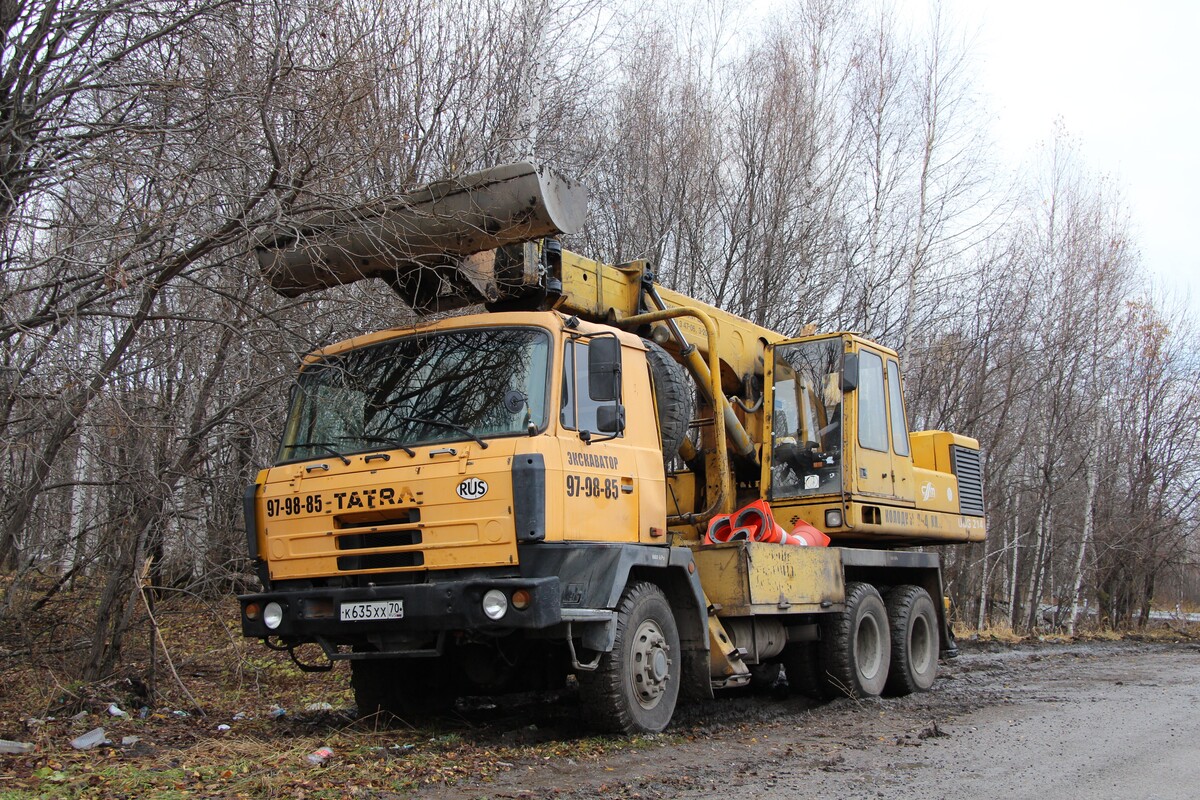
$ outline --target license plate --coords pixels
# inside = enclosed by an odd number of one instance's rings
[[[344,603],[340,606],[340,621],[369,621],[402,619],[404,615],[403,600],[390,600],[388,601],[379,601]]]

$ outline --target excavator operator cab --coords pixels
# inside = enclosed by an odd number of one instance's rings
[[[773,499],[842,493],[842,427],[843,345],[840,336],[777,345],[774,349],[773,370],[773,413],[770,427],[772,440],[771,493]]]

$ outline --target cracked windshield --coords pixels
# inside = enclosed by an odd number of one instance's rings
[[[485,438],[527,434],[546,425],[548,333],[527,327],[451,331],[405,337],[327,357],[303,370],[293,399],[278,463],[445,442],[476,440],[486,447]]]

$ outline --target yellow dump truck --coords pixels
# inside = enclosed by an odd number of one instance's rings
[[[240,597],[243,633],[291,653],[305,669],[326,669],[346,659],[361,714],[384,711],[407,717],[448,708],[456,698],[577,683],[585,712],[597,728],[621,732],[663,730],[681,699],[751,682],[768,665],[782,663],[792,689],[822,697],[914,692],[933,685],[939,657],[953,655],[937,554],[912,547],[978,541],[986,535],[978,443],[950,432],[907,430],[898,354],[849,332],[789,338],[657,285],[649,263],[604,264],[564,250],[557,239],[582,227],[587,200],[584,188],[532,164],[513,164],[433,185],[349,213],[296,219],[263,236],[258,256],[264,275],[277,290],[290,296],[369,277],[385,280],[427,323],[362,336],[315,351],[302,363],[275,465],[261,472],[244,497],[248,542],[264,591]],[[817,528],[831,544],[818,547],[791,532]],[[321,659],[298,658],[297,647],[316,644]],[[448,317],[443,312],[469,306],[480,312]]]

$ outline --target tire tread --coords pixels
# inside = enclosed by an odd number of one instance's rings
[[[883,601],[877,589],[868,582],[846,582],[845,593],[845,610],[824,622],[819,650],[818,665],[821,672],[822,689],[827,697],[832,698],[846,695],[857,698],[868,696],[859,682],[855,660],[855,633],[853,629],[860,605],[875,599],[883,607]],[[887,613],[885,608],[879,621],[883,626],[887,625]],[[885,646],[884,653],[890,653],[890,646]]]
[[[637,622],[631,623],[631,619],[642,602],[660,602],[669,616],[670,607],[660,588],[655,584],[643,581],[629,585],[625,590],[617,607],[618,621],[612,650],[602,656],[597,671],[580,673],[578,677],[585,721],[594,729],[607,733],[626,734],[642,731],[646,728],[634,716],[627,702],[623,658],[626,637],[636,634]],[[672,655],[677,666],[674,672],[675,686],[667,688],[671,698],[663,698],[669,709],[666,720],[657,730],[665,728],[672,716],[679,689],[680,655],[677,632]],[[673,616],[669,622],[674,625]]]
[[[669,353],[655,342],[644,339],[652,378],[656,406],[660,427],[661,442],[664,459],[668,461],[674,457],[687,433],[694,407],[694,397],[692,387],[682,366],[671,357]]]
[[[918,684],[912,674],[908,638],[909,617],[922,598],[928,601],[932,609],[932,600],[924,588],[916,585],[901,585],[893,588],[884,598],[891,635],[891,663],[885,688],[886,693],[893,696],[903,696],[928,689]],[[939,634],[935,607],[929,624],[936,643]],[[937,655],[936,651],[933,655],[935,675]]]

